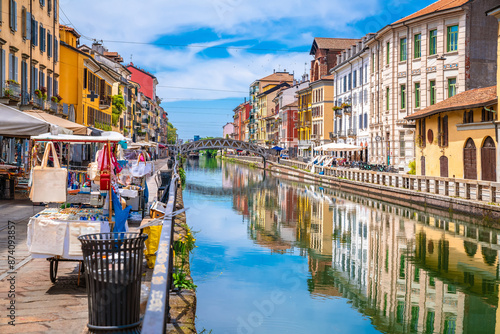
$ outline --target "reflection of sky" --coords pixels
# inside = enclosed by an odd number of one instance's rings
[[[248,236],[247,223],[239,214],[232,209],[232,198],[228,196],[216,199],[186,191],[184,197],[185,206],[190,208],[187,214],[187,221],[194,231],[200,231],[197,235],[196,248],[192,257],[192,274],[197,288],[197,328],[211,330],[215,333],[376,333],[369,319],[358,313],[344,298],[315,298],[308,292],[307,279],[311,277],[308,269],[307,258],[299,256],[296,252],[281,255],[255,244]],[[212,172],[208,174],[188,169],[187,176],[190,183],[213,186],[222,186],[222,172]]]

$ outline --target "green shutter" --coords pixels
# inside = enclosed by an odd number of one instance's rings
[[[415,94],[415,108],[420,108],[420,83],[415,83],[415,90],[414,88]]]
[[[437,53],[437,29],[433,29],[435,30],[431,30],[429,34],[429,55],[433,55]]]
[[[390,62],[390,42],[387,42],[386,49],[386,64],[389,64]]]
[[[414,37],[414,58],[416,58],[416,59],[421,57],[421,34],[416,34]]]
[[[400,41],[400,61],[402,61],[402,62],[407,60],[407,49],[406,47],[407,43],[407,39],[405,38],[401,38]]]

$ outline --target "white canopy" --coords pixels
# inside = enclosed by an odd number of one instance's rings
[[[126,138],[122,135],[116,132],[103,132],[103,136],[90,136],[68,135],[54,135],[47,133],[40,135],[36,136],[32,136],[31,139],[38,141],[50,141],[73,142],[80,142],[84,143],[97,142],[106,142],[108,141],[113,142],[126,141]]]
[[[72,134],[73,131],[27,114],[19,110],[3,104],[0,104],[0,115],[1,119],[0,124],[0,135],[5,136],[21,137],[38,135],[49,132],[55,134],[65,133],[66,134]]]
[[[72,131],[76,135],[87,135],[92,131],[83,125],[61,118],[38,110],[31,110],[29,111],[25,111],[24,113],[37,118],[43,120],[52,124],[60,126]]]
[[[314,148],[315,151],[359,151],[363,149],[361,146],[354,145],[350,144],[340,143],[328,143],[330,144],[325,144]]]

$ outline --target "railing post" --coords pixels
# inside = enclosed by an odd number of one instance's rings
[[[466,182],[465,183],[465,197],[466,199],[470,199],[470,183]]]
[[[449,182],[450,181],[446,180],[444,182],[444,194],[445,196],[449,196]]]
[[[479,183],[477,183],[476,186],[476,200],[481,201],[483,196],[482,195],[483,186]]]
[[[428,194],[430,191],[430,180],[426,178],[425,179],[425,190]]]
[[[440,182],[438,178],[434,178],[434,190],[435,194],[440,194]]]
[[[490,202],[495,203],[496,203],[496,187],[491,184],[490,187]]]

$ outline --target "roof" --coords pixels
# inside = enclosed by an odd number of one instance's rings
[[[67,31],[71,32],[78,38],[82,37],[78,34],[74,28],[70,27],[69,27],[65,25],[60,24],[59,26],[59,30]]]
[[[438,1],[414,13],[395,22],[392,24],[396,24],[413,19],[422,16],[430,14],[439,12],[445,10],[454,8],[459,7],[463,5],[470,0],[438,0]]]
[[[290,86],[287,82],[283,82],[272,88],[268,89],[268,90],[257,95],[257,98],[259,98],[263,96],[267,95],[278,90],[282,87],[287,86],[285,87],[290,87]]]
[[[128,70],[128,68],[133,68],[153,78],[154,79],[156,79],[156,77],[152,74],[151,73],[136,66],[131,62],[131,63],[125,66]]]
[[[496,86],[492,86],[490,87],[480,88],[466,91],[449,98],[434,105],[430,106],[411,115],[404,118],[411,120],[429,116],[443,112],[450,111],[481,107],[497,103],[497,95]]]
[[[293,81],[293,75],[287,72],[276,72],[263,78],[258,80],[259,81],[281,81],[286,80]]]
[[[314,54],[316,49],[334,49],[343,50],[348,48],[355,44],[359,39],[334,38],[325,38],[315,37],[311,49],[310,54]]]

